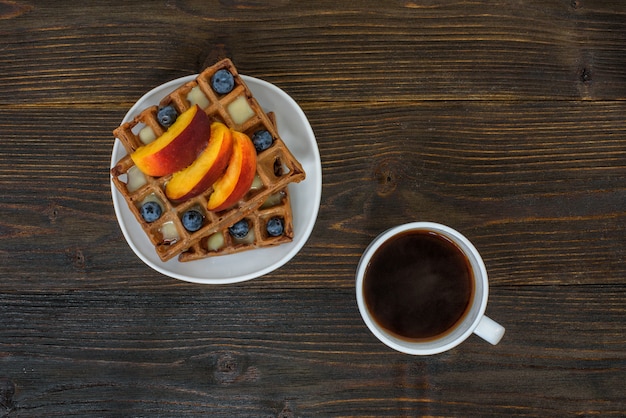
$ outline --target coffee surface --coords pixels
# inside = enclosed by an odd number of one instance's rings
[[[474,289],[471,265],[461,250],[452,242],[445,237],[430,231],[418,231],[404,232],[392,238],[379,247],[372,257],[366,269],[363,284],[363,294],[366,305],[379,325],[401,338],[411,340],[426,340],[436,338],[453,328],[464,316],[468,310]]]

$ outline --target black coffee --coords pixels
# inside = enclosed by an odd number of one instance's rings
[[[366,305],[377,323],[384,328],[402,339],[415,340],[426,340],[441,336],[453,328],[464,316],[469,309],[474,290],[472,268],[467,258],[455,244],[445,237],[431,231],[414,230],[401,233],[385,242],[373,255],[366,269],[363,284],[363,294]]]

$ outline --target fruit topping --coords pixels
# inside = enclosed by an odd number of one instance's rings
[[[280,204],[285,196],[285,194],[282,190],[278,192],[273,194],[267,197],[267,198],[260,208],[263,209],[276,206]]]
[[[167,128],[171,126],[176,120],[178,116],[176,109],[172,105],[168,105],[163,107],[159,108],[157,115],[158,122],[164,127]]]
[[[198,210],[190,209],[183,214],[182,219],[182,223],[185,229],[190,232],[194,232],[200,229],[203,223],[203,216]]]
[[[237,239],[241,239],[245,238],[249,231],[249,225],[247,220],[246,219],[242,219],[230,227],[229,228],[229,232],[233,237]]]
[[[147,182],[146,178],[142,172],[135,166],[131,166],[127,172],[127,182],[126,187],[128,192],[132,193],[144,186]]]
[[[256,191],[261,189],[264,185],[259,175],[257,174],[256,174],[251,185],[250,190],[252,191]]]
[[[255,115],[254,110],[250,106],[247,100],[244,96],[240,96],[227,105],[227,110],[233,120],[234,123],[240,125],[242,124]]]
[[[282,218],[275,217],[273,218],[272,218],[267,222],[266,227],[267,233],[271,236],[276,237],[282,235],[284,231],[284,222]]]
[[[155,221],[161,217],[162,211],[161,206],[157,202],[153,201],[146,201],[141,207],[140,211],[141,215],[146,222],[150,223]]]
[[[148,144],[156,139],[156,135],[150,126],[145,126],[140,130],[138,135],[140,140],[143,144]]]
[[[266,130],[259,130],[253,134],[252,138],[251,138],[253,142],[258,153],[263,151],[267,149],[272,145],[273,141],[272,135]]]
[[[207,249],[210,251],[217,251],[222,248],[223,248],[225,243],[224,238],[224,237],[221,232],[217,232],[208,237],[207,242]]]
[[[182,201],[196,196],[205,191],[218,180],[225,170],[230,160],[233,148],[232,144],[233,142],[231,132],[227,126],[219,122],[213,122],[211,126],[211,132],[209,141],[207,146],[193,163],[184,169],[175,173],[166,186],[165,192],[169,199],[175,201]]]
[[[233,151],[227,167],[223,175],[213,185],[213,191],[209,198],[207,205],[207,209],[211,211],[221,211],[230,208],[242,198],[250,189],[256,174],[256,160],[257,156],[253,145],[249,137],[243,133],[231,130],[233,142]]]
[[[211,121],[204,111],[196,105],[190,108],[178,116],[174,124],[159,137],[148,145],[141,146],[131,154],[131,158],[137,167],[145,174],[156,177],[170,174],[188,167],[206,146],[211,133]]]
[[[180,237],[179,238],[178,232],[175,225],[172,221],[170,221],[163,224],[160,230],[162,237],[163,243],[168,244],[172,244],[178,241]]]
[[[211,79],[211,85],[214,91],[219,94],[226,94],[232,91],[234,87],[234,77],[229,71],[225,69],[221,69],[214,74]]]
[[[189,92],[186,97],[192,106],[197,104],[199,106],[204,109],[208,107],[210,103],[206,96],[198,86],[194,86]]]
[[[250,245],[255,243],[255,233],[253,229],[251,229],[247,235],[242,239],[234,239],[234,243],[238,245],[239,244]]]

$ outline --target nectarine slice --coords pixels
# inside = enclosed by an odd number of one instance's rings
[[[147,145],[140,147],[130,156],[137,167],[145,174],[156,177],[170,174],[183,169],[191,164],[205,147],[210,136],[211,121],[201,108],[195,105],[179,115],[175,122],[159,137]]]
[[[193,163],[186,168],[175,173],[166,185],[165,192],[168,198],[173,201],[182,201],[198,195],[208,189],[224,172],[229,162],[233,148],[233,142],[230,129],[222,123],[218,122],[211,123],[211,135],[207,146]]]
[[[223,176],[214,183],[213,188],[214,190],[210,197],[207,205],[207,209],[213,211],[220,211],[229,208],[244,196],[249,190],[256,174],[256,150],[251,140],[246,134],[231,130],[233,141],[233,152],[227,168]]]

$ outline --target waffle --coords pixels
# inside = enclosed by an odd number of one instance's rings
[[[233,129],[251,136],[260,129],[266,129],[273,137],[273,145],[257,154],[257,176],[254,187],[238,202],[228,209],[218,212],[213,212],[206,209],[212,189],[207,189],[204,193],[180,203],[171,202],[165,195],[165,185],[172,175],[153,177],[142,174],[130,158],[130,154],[143,144],[141,137],[147,129],[157,137],[164,132],[156,117],[159,106],[152,106],[145,109],[133,119],[114,130],[114,134],[121,142],[127,153],[111,170],[112,180],[153,245],[160,259],[166,261],[178,256],[180,261],[189,261],[219,254],[226,254],[291,241],[293,234],[291,213],[287,184],[304,180],[305,174],[301,165],[288,149],[280,137],[272,120],[261,108],[231,62],[228,58],[206,69],[193,80],[176,89],[161,101],[160,106],[173,105],[180,114],[199,101],[187,98],[193,96],[202,98],[201,106],[212,120],[221,122]],[[208,238],[218,233],[225,234],[229,226],[246,217],[255,231],[256,242],[236,242],[225,236],[224,245],[217,251],[210,251],[207,246]],[[216,94],[210,86],[211,76],[220,69],[228,69],[235,78],[235,86],[232,91],[224,95]],[[269,214],[282,217],[285,225],[283,236],[269,237],[259,229]],[[189,209],[199,210],[204,216],[202,227],[198,231],[190,232],[183,227],[181,217]],[[146,222],[140,214],[140,207],[148,200],[158,201],[163,210],[159,219],[150,223]],[[270,199],[276,199],[277,195],[284,197],[270,208],[263,206]]]
[[[262,205],[242,218],[246,220],[250,231],[244,238],[238,239],[231,235],[227,227],[201,239],[179,255],[179,261],[184,262],[196,260],[214,256],[232,254],[257,248],[263,248],[278,245],[292,241],[294,233],[293,228],[293,220],[289,192],[287,186],[285,188],[269,196]],[[270,236],[267,231],[267,222],[275,217],[283,222],[283,233],[278,236]],[[276,126],[274,112],[269,112],[268,116],[273,125]]]
[[[263,248],[278,245],[293,241],[293,221],[288,192],[286,187],[267,200],[271,202],[267,207],[263,206],[243,217],[248,223],[250,231],[246,237],[241,239],[234,238],[229,232],[228,227],[201,239],[184,252],[179,255],[179,261],[184,262],[222,255],[232,254],[257,248]],[[284,223],[284,233],[276,237],[268,235],[266,227],[267,222],[273,218],[278,218]]]

